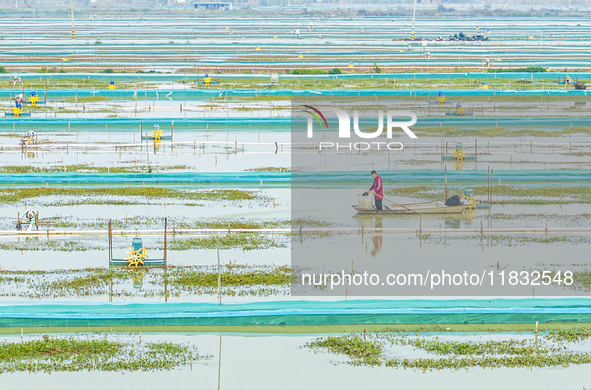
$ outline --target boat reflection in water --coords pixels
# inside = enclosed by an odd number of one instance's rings
[[[370,253],[374,258],[382,249],[384,239],[384,235],[399,233],[418,233],[420,229],[460,229],[473,227],[473,221],[477,214],[477,210],[465,210],[465,214],[432,214],[421,216],[411,215],[383,216],[374,214],[370,215],[357,214],[352,217],[359,222],[359,228],[367,229],[369,230],[362,230],[362,241],[366,248],[366,253]],[[369,240],[364,239],[371,237],[371,242],[373,249],[368,248],[369,244]],[[389,231],[389,229],[396,229],[397,231]],[[385,229],[375,231],[374,229]]]
[[[372,256],[374,256],[381,251],[382,247],[383,240],[383,236],[381,232],[376,232],[376,233],[372,238],[374,248],[371,252]],[[375,217],[374,229],[375,228],[380,230],[383,226],[382,221],[382,217]]]

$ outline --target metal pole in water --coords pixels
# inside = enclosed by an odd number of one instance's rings
[[[220,264],[219,245],[219,237],[216,236],[217,257],[218,265],[218,300],[220,305],[222,304],[221,295],[221,277]]]
[[[72,39],[75,39],[74,19],[74,11],[73,0],[71,0],[71,12],[72,30]],[[63,66],[63,61],[62,63],[62,68]]]
[[[415,20],[416,12],[417,0],[414,0],[413,13],[412,30],[411,36],[411,40],[414,41],[415,37]]]
[[[222,347],[222,336],[220,335],[219,354],[218,374],[218,388],[216,389],[220,390],[221,378],[221,365],[222,357],[221,353]]]
[[[443,200],[447,200],[448,196],[447,179],[447,167],[445,167],[445,199]]]

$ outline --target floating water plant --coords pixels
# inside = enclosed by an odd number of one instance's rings
[[[65,338],[44,336],[40,339],[24,342],[0,342],[0,373],[27,372],[33,373],[42,372],[48,373],[59,372],[94,371],[114,371],[118,372],[171,370],[191,365],[195,361],[208,359],[210,356],[200,356],[196,347],[189,344],[179,344],[168,342],[155,343],[118,340],[110,340],[107,336],[99,338],[90,336]]]
[[[442,340],[438,337],[417,335],[412,336],[406,333],[393,333],[389,332],[369,334],[354,334],[339,336],[319,337],[303,346],[316,352],[327,352],[348,357],[350,365],[382,366],[427,371],[450,369],[454,370],[474,368],[528,368],[561,367],[591,363],[591,354],[570,349],[570,344],[577,343],[591,336],[587,329],[554,330],[537,338],[519,340],[511,338],[501,341],[488,340],[464,342],[460,341]],[[398,351],[396,347],[412,346],[415,350],[420,350],[434,356],[426,358],[388,358],[386,352],[389,348],[394,350],[398,356],[403,350]]]

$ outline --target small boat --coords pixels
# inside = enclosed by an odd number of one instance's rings
[[[383,205],[383,210],[379,211],[374,207],[370,208],[362,208],[357,205],[351,205],[359,214],[368,215],[390,215],[429,214],[460,214],[471,205],[466,204],[451,206],[446,206],[443,201],[436,201],[432,202],[400,205],[405,207]]]

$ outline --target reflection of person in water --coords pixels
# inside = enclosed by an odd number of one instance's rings
[[[371,253],[373,257],[374,256],[381,251],[383,239],[383,237],[380,232],[378,235],[376,231],[376,235],[374,235],[372,239],[373,241],[374,248]],[[374,227],[377,229],[381,229],[383,225],[382,224],[382,218],[380,217],[376,217]]]

